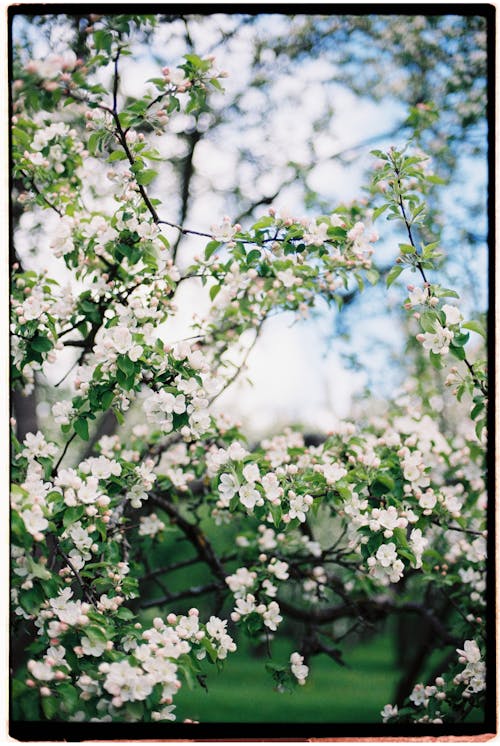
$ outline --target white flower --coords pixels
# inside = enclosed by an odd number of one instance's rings
[[[130,501],[132,508],[141,508],[142,502],[148,500],[148,493],[141,484],[137,484],[132,486],[128,492],[127,491],[126,498]]]
[[[35,679],[42,681],[50,681],[55,677],[55,672],[51,666],[44,662],[37,662],[33,660],[29,660],[27,666],[28,670]]]
[[[422,340],[422,344],[424,349],[432,351],[435,354],[439,354],[446,355],[449,351],[449,345],[455,334],[447,328],[438,325],[435,332],[427,332],[419,336]]]
[[[309,245],[320,246],[327,240],[327,236],[328,226],[325,222],[318,225],[314,222],[310,222],[306,232],[304,232],[303,240],[305,245]]]
[[[97,477],[89,477],[86,482],[82,484],[77,493],[78,500],[84,504],[94,504],[102,495],[99,489]]]
[[[293,494],[290,498],[290,503],[289,516],[291,519],[296,518],[302,523],[306,521],[306,514],[313,501],[312,497],[309,495],[297,495]]]
[[[467,663],[478,663],[481,659],[481,654],[478,646],[475,640],[466,640],[464,643],[464,650],[458,649],[456,651],[458,654],[466,659]]]
[[[429,490],[428,490],[419,497],[419,505],[425,510],[432,510],[435,506],[437,502],[437,497],[435,493]]]
[[[84,655],[88,655],[96,657],[100,657],[106,649],[106,642],[91,642],[88,637],[83,637],[81,640],[81,646],[83,650]]]
[[[398,706],[396,705],[392,706],[391,704],[384,705],[384,707],[380,714],[381,714],[384,723],[390,719],[398,715]]]
[[[92,476],[98,479],[108,479],[111,475],[118,476],[121,474],[122,469],[120,464],[115,459],[110,459],[103,455],[96,457],[91,457],[85,460],[80,466],[80,471],[86,473],[91,472]]]
[[[113,327],[109,335],[109,338],[115,350],[120,354],[126,354],[132,346],[133,343],[131,334],[129,330],[126,326],[120,325]]]
[[[223,473],[220,477],[220,482],[218,488],[220,494],[220,498],[222,503],[224,507],[228,507],[231,499],[236,493],[239,487],[238,483],[236,479],[233,475],[227,473]]]
[[[25,510],[20,514],[25,525],[27,531],[34,536],[46,530],[48,526],[48,522],[44,517],[40,507],[38,505],[34,505],[30,510]]]
[[[415,567],[419,569],[422,565],[422,559],[421,561],[422,554],[425,548],[428,544],[428,540],[422,536],[422,530],[417,528],[412,530],[409,541],[410,547],[413,551],[416,557],[416,562]]]
[[[31,320],[38,319],[44,311],[44,305],[43,298],[39,295],[34,293],[25,300],[22,306],[23,314],[24,318],[28,321]]]
[[[165,528],[165,524],[159,519],[155,513],[150,514],[152,515],[146,516],[141,516],[140,518],[139,535],[144,536],[149,536],[153,537]]]
[[[258,538],[258,543],[261,550],[268,550],[273,549],[277,546],[276,535],[272,528],[267,528],[262,524],[259,528],[260,535]]]
[[[27,457],[28,459],[40,457],[48,457],[56,455],[58,450],[54,443],[47,443],[42,433],[39,430],[36,434],[30,433],[27,434],[23,443],[25,447],[21,453],[21,455]]]
[[[168,78],[169,82],[176,86],[184,86],[189,82],[189,78],[187,78],[184,70],[179,68],[175,68],[169,71]]]
[[[255,482],[260,480],[260,473],[258,465],[254,463],[251,463],[246,465],[243,469],[243,475],[248,482]]]
[[[283,495],[283,490],[280,486],[278,478],[272,471],[262,477],[261,482],[264,489],[266,498],[272,502],[279,502],[280,497]]]
[[[282,616],[280,614],[280,608],[276,601],[271,601],[267,609],[263,614],[264,625],[273,631],[276,631],[278,626],[282,620]]]
[[[244,567],[242,568],[238,568],[234,574],[226,577],[226,583],[236,597],[243,597],[246,593],[246,589],[252,587],[254,584],[257,576],[254,571],[250,571]]]
[[[272,574],[279,580],[284,580],[288,579],[289,575],[288,570],[289,566],[286,562],[273,559],[269,564],[267,570]]]
[[[288,269],[276,272],[276,277],[286,288],[290,288],[294,286],[296,282],[296,277],[294,273],[292,268],[288,268]]]
[[[241,616],[243,616],[251,613],[255,610],[256,606],[255,601],[255,596],[252,594],[248,594],[243,598],[238,598],[236,601],[235,612]]]
[[[54,422],[61,425],[65,424],[69,424],[71,415],[73,414],[74,410],[72,406],[72,402],[69,400],[63,400],[55,403],[52,407],[52,414],[54,418]]]
[[[364,233],[365,227],[363,223],[358,221],[347,233],[347,239],[354,241],[358,241]]]
[[[238,490],[238,494],[241,502],[248,510],[253,510],[256,504],[262,504],[263,500],[259,492],[255,488],[253,483],[246,483]]]
[[[463,317],[458,307],[453,305],[448,304],[444,304],[441,310],[445,313],[447,326],[459,324],[462,321]]]
[[[420,684],[416,684],[409,698],[416,706],[424,705],[426,707],[428,703],[428,697],[426,691],[426,689],[423,684],[419,683]]]
[[[206,630],[210,637],[220,639],[227,633],[226,629],[227,625],[227,620],[222,620],[215,616],[211,616],[206,624]]]
[[[147,239],[152,239],[156,237],[159,233],[159,229],[157,225],[153,222],[142,222],[137,226],[136,231],[142,238]]]
[[[83,557],[90,558],[89,551],[94,541],[81,525],[80,521],[78,521],[69,528],[68,533],[77,550],[81,553]]]
[[[222,221],[221,225],[212,225],[211,228],[213,239],[217,241],[223,242],[227,242],[231,241],[234,236],[236,232],[236,227],[232,225],[229,217],[225,216]]]
[[[428,288],[422,288],[416,287],[411,291],[409,293],[409,301],[412,306],[418,305],[425,304],[429,296]]]
[[[343,467],[336,463],[331,464],[326,464],[321,466],[321,470],[326,480],[329,485],[333,484],[338,481],[342,478],[347,474],[347,470]]]
[[[242,445],[239,441],[233,441],[230,445],[227,451],[229,458],[234,461],[239,461],[246,457],[249,453]]]
[[[375,556],[379,563],[382,567],[387,568],[395,562],[397,558],[396,545],[392,542],[387,544],[383,544],[379,547]]]
[[[265,579],[262,584],[262,587],[265,594],[272,598],[276,596],[277,592],[277,587],[271,583],[270,579]]]
[[[164,707],[158,711],[152,711],[151,715],[152,721],[159,721],[164,720],[175,721],[176,717],[173,711],[175,710],[176,706],[172,704]]]
[[[302,685],[304,684],[309,672],[309,667],[303,664],[304,658],[297,652],[293,652],[290,657],[291,670],[293,674],[297,679],[299,684]]]

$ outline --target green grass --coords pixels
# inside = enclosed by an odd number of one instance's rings
[[[394,655],[390,635],[384,635],[347,651],[344,658],[349,667],[342,667],[323,654],[312,659],[310,675],[305,687],[299,687],[292,693],[275,691],[272,677],[265,669],[265,658],[251,658],[243,644],[240,651],[229,656],[222,673],[218,673],[213,666],[207,667],[209,674],[207,679],[208,693],[197,687],[190,691],[185,684],[175,699],[177,720],[181,721],[186,717],[205,722],[240,722],[363,723],[381,722],[380,711],[391,699],[399,674],[394,663]],[[292,649],[287,641],[275,641],[273,645],[273,659],[280,663],[287,662]]]

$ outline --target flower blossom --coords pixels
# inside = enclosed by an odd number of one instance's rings
[[[304,685],[309,672],[309,667],[303,663],[304,659],[298,652],[293,652],[290,657],[291,670],[300,685]]]

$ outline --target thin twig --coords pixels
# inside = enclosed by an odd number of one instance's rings
[[[59,459],[55,465],[52,470],[52,474],[53,476],[58,473],[57,472],[60,465],[67,451],[69,446],[76,436],[76,432],[74,432],[71,436],[66,443],[60,456]]]

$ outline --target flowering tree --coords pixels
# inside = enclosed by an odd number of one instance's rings
[[[27,212],[42,209],[55,217],[50,249],[71,275],[67,286],[13,258],[11,308],[12,387],[29,395],[36,377],[50,389],[51,417],[44,428],[17,438],[13,419],[12,485],[13,720],[148,722],[175,720],[175,696],[181,685],[198,685],[211,665],[221,669],[228,655],[236,655],[239,635],[268,640],[267,667],[278,689],[305,685],[316,655],[323,653],[342,664],[342,638],[373,621],[413,613],[431,630],[426,654],[444,648],[442,667],[431,680],[418,680],[419,669],[401,688],[399,701],[383,707],[382,722],[462,723],[470,711],[484,712],[486,508],[484,461],[487,383],[482,350],[470,351],[469,334],[484,337],[482,324],[464,318],[457,292],[440,285],[440,243],[427,239],[426,196],[440,181],[429,167],[429,158],[413,146],[373,152],[374,172],[369,198],[303,218],[272,207],[245,226],[226,216],[205,227],[176,224],[154,187],[164,159],[157,143],[180,114],[206,113],[225,76],[213,58],[187,53],[175,68],[160,67],[140,98],[122,98],[120,88],[133,38],[155,26],[155,16],[114,15],[94,18],[87,30],[81,59],[73,51],[14,62],[12,152],[16,202]],[[426,391],[411,389],[387,403],[383,415],[347,421],[313,444],[294,428],[251,445],[227,413],[213,413],[212,404],[237,377],[268,318],[288,310],[300,317],[320,301],[341,306],[347,289],[380,282],[372,257],[382,215],[397,222],[400,252],[385,281],[388,287],[407,269],[415,274],[403,307],[411,313],[411,336],[465,409],[460,421],[443,422]],[[208,310],[195,316],[187,339],[166,338],[163,325],[178,314],[178,289],[186,282],[198,283]],[[199,240],[199,255],[183,269],[165,230]],[[271,640],[283,630],[295,636],[295,648],[287,661],[273,658]],[[175,573],[185,567],[201,572],[201,583],[176,589]],[[119,423],[117,433],[95,437],[95,421],[106,413]],[[170,546],[168,565],[158,565],[155,551]],[[61,362],[68,348],[76,354],[66,369]],[[338,621],[347,622],[347,633],[338,633]],[[48,373],[61,372],[55,385]],[[158,610],[151,623],[145,611]],[[88,179],[88,163],[98,179]]]

